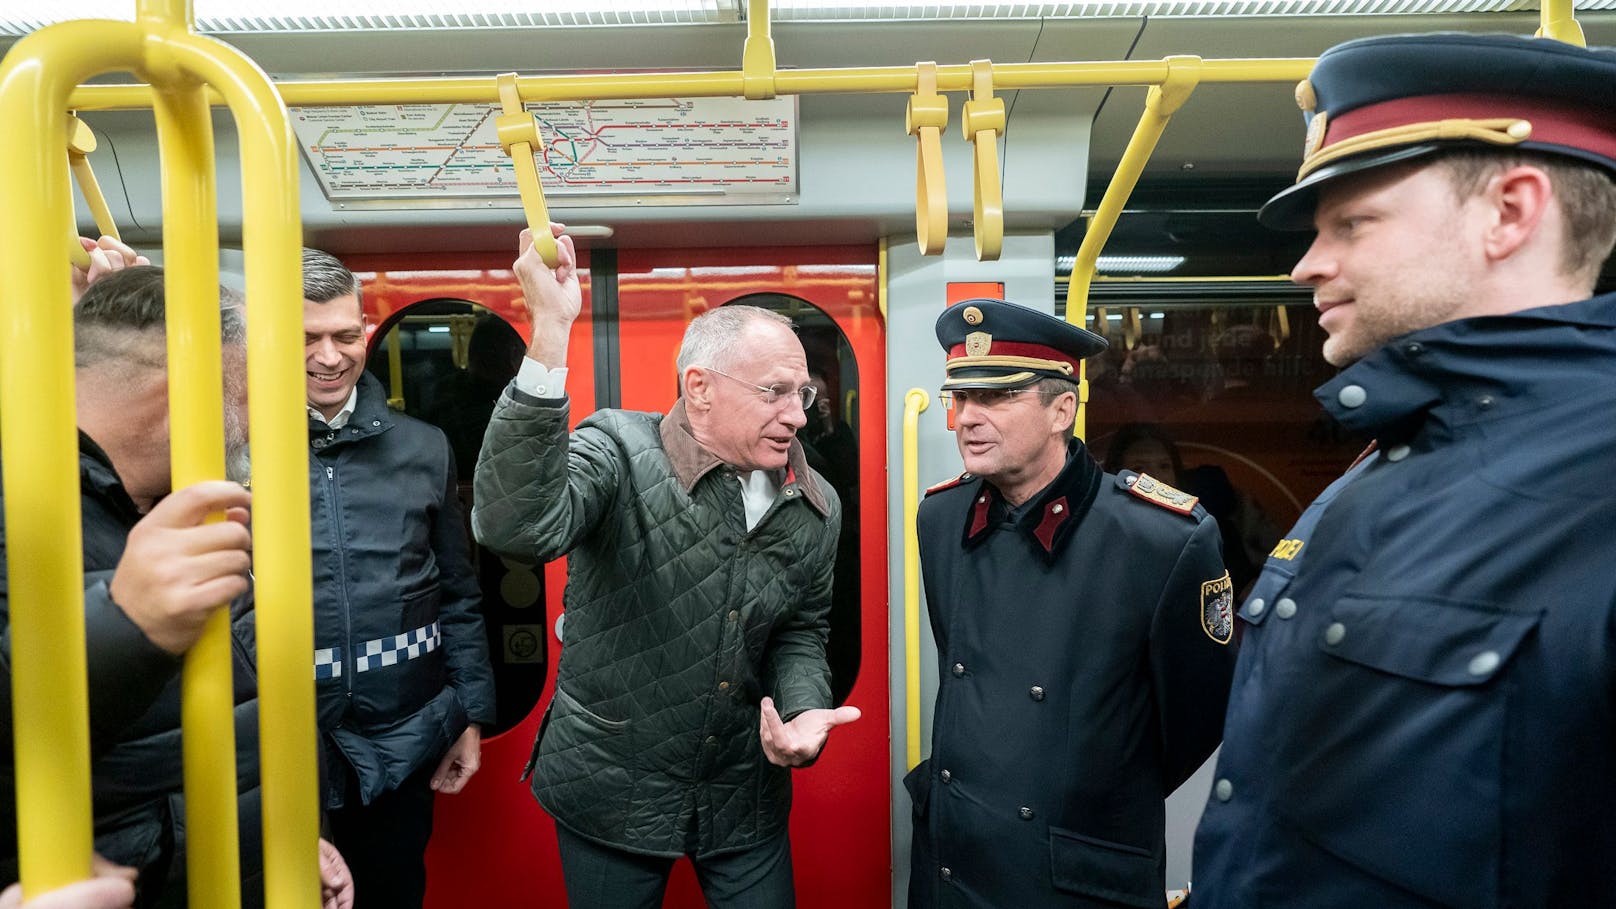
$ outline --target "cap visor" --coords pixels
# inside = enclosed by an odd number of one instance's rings
[[[1277,194],[1261,207],[1257,215],[1258,222],[1269,229],[1292,231],[1313,230],[1313,219],[1319,190],[1323,184],[1348,176],[1391,164],[1412,160],[1439,151],[1441,147],[1434,145],[1415,145],[1401,147],[1350,158],[1321,167],[1300,181]]]

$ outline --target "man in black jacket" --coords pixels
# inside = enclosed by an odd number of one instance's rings
[[[97,852],[140,871],[140,906],[184,905],[184,809],[181,772],[179,667],[209,616],[223,603],[232,603],[235,663],[235,706],[244,905],[262,905],[259,835],[256,700],[248,574],[251,537],[245,525],[248,492],[234,482],[206,481],[170,492],[163,272],[155,267],[115,268],[86,291],[75,307],[76,413],[79,436],[95,834]],[[238,302],[227,298],[220,314],[225,363],[226,443],[232,453],[244,448],[244,325]],[[0,878],[16,878],[15,809],[10,778],[0,783],[7,813],[0,828],[8,842],[0,855]],[[0,680],[0,773],[12,777],[10,678]],[[9,631],[4,560],[0,560],[0,644],[9,676]],[[329,904],[347,884],[345,872],[324,873]],[[225,511],[232,520],[205,525],[206,516]]]
[[[441,430],[389,409],[380,382],[365,373],[366,339],[358,280],[329,254],[305,249],[303,260],[315,611],[317,699],[326,763],[325,799],[334,840],[348,859],[365,906],[393,909],[421,905],[425,888],[424,853],[431,830],[434,793],[457,794],[479,767],[481,725],[495,720],[492,670],[480,605],[480,589],[470,560],[453,453]]]

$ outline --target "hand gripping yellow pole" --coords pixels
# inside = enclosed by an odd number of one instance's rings
[[[996,261],[1000,255],[1003,237],[1003,207],[998,163],[997,140],[1006,127],[1006,112],[1003,100],[993,96],[993,68],[990,60],[972,60],[972,99],[964,104],[962,119],[964,137],[974,145],[974,204],[973,213],[976,254],[979,261]]]
[[[919,500],[918,477],[918,416],[929,407],[929,395],[922,389],[912,388],[906,392],[902,427],[903,461],[903,492],[905,656],[906,690],[906,769],[912,769],[920,762],[921,740],[920,691],[920,561],[917,526]]]
[[[919,248],[922,255],[938,255],[943,253],[947,239],[947,202],[940,136],[948,121],[948,100],[937,92],[937,64],[933,62],[917,63],[917,90],[909,99],[906,114],[906,133],[917,137],[916,229]]]
[[[1148,90],[1145,109],[1105,193],[1090,222],[1068,278],[1066,317],[1071,324],[1083,327],[1086,322],[1089,293],[1099,255],[1172,115],[1185,103],[1201,81],[1203,62],[1198,56],[1168,56],[1166,79]],[[1086,432],[1086,403],[1089,395],[1085,369],[1080,369],[1080,393],[1074,431],[1080,439]]]
[[[496,78],[503,113],[495,119],[498,141],[515,166],[518,188],[534,244],[547,266],[554,268],[558,263],[557,247],[549,226],[550,220],[535,159],[544,150],[536,116],[525,109],[519,93],[516,73],[505,73]]]
[[[67,118],[68,122],[68,153],[70,169],[89,207],[100,234],[120,239],[114,220],[87,157],[97,146],[95,137],[88,125],[70,113]],[[76,232],[69,239],[70,260],[79,267],[89,268],[89,255],[78,242]]]

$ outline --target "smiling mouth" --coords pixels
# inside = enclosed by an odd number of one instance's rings
[[[342,377],[346,375],[347,370],[343,370],[335,373],[307,372],[307,375],[318,382],[327,383],[331,383],[339,381]]]
[[[1349,304],[1354,301],[1350,298],[1325,300],[1325,299],[1315,298],[1314,305],[1321,315],[1326,312],[1339,306]]]

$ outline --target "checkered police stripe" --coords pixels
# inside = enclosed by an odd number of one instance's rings
[[[401,663],[435,651],[441,642],[440,624],[435,621],[430,624],[403,634],[364,642],[357,647],[355,672],[360,673]]]
[[[314,677],[316,681],[337,678],[342,675],[341,648],[325,648],[314,652]]]

